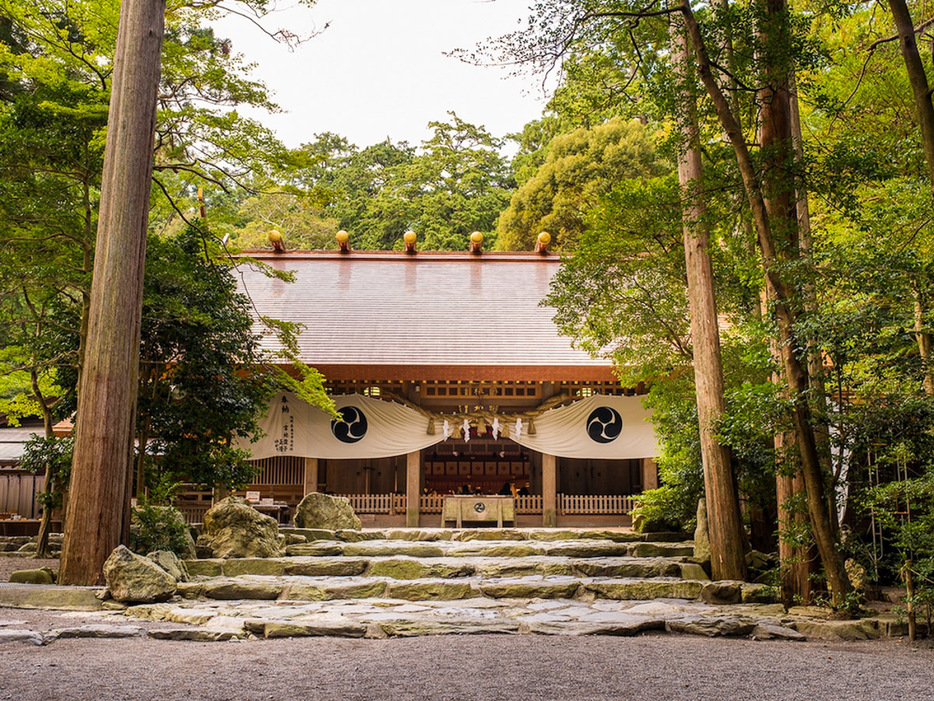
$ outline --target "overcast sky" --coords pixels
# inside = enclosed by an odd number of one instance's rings
[[[242,18],[227,18],[217,25],[217,36],[233,39],[233,48],[258,65],[253,75],[267,83],[285,113],[274,115],[249,113],[274,130],[287,145],[294,147],[311,140],[316,132],[331,131],[344,136],[361,148],[387,138],[416,145],[428,136],[427,122],[445,120],[449,109],[468,122],[484,125],[496,137],[520,130],[524,124],[540,116],[545,102],[540,77],[510,78],[508,69],[467,65],[442,53],[458,48],[472,49],[479,41],[520,28],[519,21],[528,16],[529,0],[319,0],[313,8],[295,7],[269,15],[263,22],[268,29],[285,27],[300,35],[328,26],[324,32],[291,52]]]

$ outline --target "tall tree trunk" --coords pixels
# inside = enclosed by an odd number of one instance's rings
[[[120,542],[128,516],[128,477],[131,464],[134,411],[137,387],[140,323],[156,103],[164,22],[165,0],[122,0],[111,96],[86,349],[79,393],[73,465],[60,576],[62,584],[91,585],[102,583],[102,564]]]
[[[934,103],[932,103],[932,93],[916,40],[914,26],[906,0],[887,0],[896,26],[901,52],[906,68],[918,117],[929,178],[934,196]],[[932,338],[924,323],[924,310],[923,297],[920,287],[916,286],[914,290],[915,314],[915,331],[924,373],[923,387],[926,395],[934,397],[934,370],[931,366]]]
[[[901,52],[907,71],[918,116],[929,177],[934,195],[934,105],[926,74],[915,37],[914,26],[906,0],[887,0],[896,26]]]
[[[712,266],[709,251],[709,230],[706,222],[701,159],[695,102],[688,67],[688,48],[682,20],[674,14],[670,27],[674,68],[679,83],[679,180],[682,192],[682,219],[693,349],[693,359],[706,499],[713,579],[743,580],[746,576],[743,533],[736,480],[728,448],[720,444],[716,436],[716,423],[725,410],[722,364]]]
[[[48,546],[52,515],[52,496],[56,487],[57,476],[54,472],[52,467],[47,462],[44,488],[43,511],[38,534],[35,558],[47,558],[51,556]],[[44,425],[44,437],[49,440],[54,434],[53,428],[54,424],[52,413],[39,384],[39,378],[34,366],[30,372],[30,377],[33,393],[39,403]]]
[[[769,210],[766,206],[762,187],[743,134],[722,91],[715,80],[704,40],[688,0],[682,0],[679,6],[684,17],[697,64],[698,74],[713,103],[719,119],[732,145],[746,192],[761,253],[767,293],[777,318],[784,377],[792,400],[792,409],[812,526],[835,603],[840,606],[851,588],[836,541],[834,528],[829,517],[818,450],[811,419],[811,410],[807,399],[808,383],[807,374],[796,354],[799,346],[794,329],[796,314],[791,304],[791,289],[774,268],[777,261],[776,243]],[[779,222],[779,233],[785,233],[789,222]]]

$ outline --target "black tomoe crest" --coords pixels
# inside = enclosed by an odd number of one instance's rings
[[[331,431],[338,440],[345,443],[355,443],[362,439],[366,434],[368,427],[368,422],[362,410],[356,407],[349,406],[338,410],[342,418],[339,420],[335,419],[331,421]]]
[[[596,442],[601,443],[609,443],[616,439],[621,433],[623,426],[623,422],[619,413],[611,407],[603,406],[597,408],[592,411],[587,420],[586,429],[590,438]]]

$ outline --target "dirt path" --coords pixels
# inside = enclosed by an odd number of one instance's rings
[[[634,638],[484,635],[379,640],[317,639],[313,638],[221,643],[170,642],[143,638],[116,640],[60,640],[41,648],[13,642],[0,646],[0,699],[40,700],[65,699],[100,701],[111,699],[518,699],[588,700],[593,699],[807,699],[934,699],[934,650],[910,648],[904,641],[876,641],[844,644],[769,642],[650,634]],[[0,609],[3,618],[17,617],[33,626],[52,625],[51,612]]]

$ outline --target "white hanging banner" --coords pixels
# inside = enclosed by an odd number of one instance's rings
[[[594,395],[568,405],[549,410],[533,420],[535,435],[529,435],[529,427],[524,425],[520,431],[512,431],[510,437],[524,447],[560,457],[586,459],[628,459],[657,457],[658,448],[651,419],[651,412],[643,407],[641,398],[632,396]]]
[[[269,412],[258,424],[266,435],[255,443],[239,442],[238,447],[250,450],[253,459],[281,456],[310,457],[324,459],[365,459],[397,456],[420,450],[444,440],[445,435],[431,435],[427,433],[428,419],[414,410],[393,402],[379,400],[356,394],[333,397],[335,405],[344,420],[337,421],[321,410],[308,404],[291,393],[280,393],[271,400]]]

